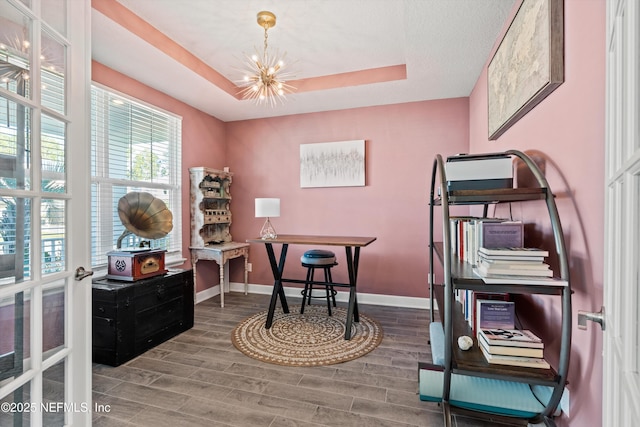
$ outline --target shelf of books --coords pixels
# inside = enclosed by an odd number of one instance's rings
[[[456,256],[451,256],[451,274],[453,285],[458,289],[465,289],[477,291],[513,293],[529,293],[555,295],[561,295],[563,287],[566,287],[567,282],[558,278],[520,277],[481,277],[475,272],[472,264],[462,261]],[[434,251],[437,255],[441,263],[444,262],[443,257],[443,242],[434,242]]]
[[[453,319],[453,337],[465,335],[472,337],[474,341],[473,347],[468,350],[462,350],[457,346],[452,347],[453,372],[457,373],[495,378],[503,378],[541,385],[553,385],[557,378],[557,374],[553,367],[538,368],[492,364],[487,360],[478,344],[478,339],[474,332],[472,327],[464,317],[463,302],[457,301]],[[444,286],[434,286],[434,293],[438,308],[443,307],[444,303]]]

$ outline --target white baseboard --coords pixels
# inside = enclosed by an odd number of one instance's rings
[[[197,292],[195,300],[196,304],[204,301],[214,297],[220,294],[220,285],[217,285],[199,292]]]
[[[358,292],[358,303],[385,306],[424,309],[429,309],[429,298],[424,298],[388,295],[372,294]],[[216,285],[203,291],[198,292],[196,296],[196,304],[220,294],[220,286]],[[273,285],[268,285],[248,284],[248,293],[257,294],[265,294],[270,295],[273,289]],[[301,288],[289,287],[284,286],[284,290],[287,297],[301,297]],[[244,283],[240,282],[230,282],[230,291],[244,293]],[[337,301],[348,302],[349,293],[345,291],[338,291],[336,298]]]

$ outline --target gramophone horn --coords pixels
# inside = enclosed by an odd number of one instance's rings
[[[148,239],[157,239],[165,236],[173,229],[172,218],[172,214],[163,201],[146,192],[130,192],[120,199],[118,205],[118,214],[122,223],[126,229],[119,238],[117,244],[117,248],[121,247],[122,239],[129,234],[133,234],[140,237]]]

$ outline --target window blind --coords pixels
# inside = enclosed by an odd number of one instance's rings
[[[91,198],[92,220],[91,228],[92,252],[92,268],[99,268],[107,265],[107,252],[115,249],[117,240],[125,229],[118,216],[118,201],[130,191],[142,191],[147,192],[164,201],[173,215],[173,230],[164,238],[151,240],[151,248],[167,249],[167,257],[182,257],[181,204],[181,118],[101,86],[93,85],[91,111]],[[143,239],[131,235],[123,240],[122,248],[138,246]]]

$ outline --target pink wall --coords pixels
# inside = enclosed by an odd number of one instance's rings
[[[428,195],[432,163],[436,153],[451,154],[466,150],[468,142],[468,98],[374,107],[227,123],[228,162],[234,172],[233,195],[234,222],[232,228],[234,239],[239,241],[258,236],[263,220],[254,217],[254,197],[281,197],[281,217],[272,220],[277,232],[285,234],[301,234],[375,236],[378,240],[362,250],[358,283],[359,292],[420,297],[427,297]],[[366,187],[300,188],[299,152],[300,144],[349,140],[366,139]],[[250,283],[273,284],[264,247],[255,243],[251,248],[252,272],[249,279]],[[299,262],[300,254],[309,247],[291,246],[285,275],[303,278],[304,271]],[[337,269],[334,280],[347,281],[344,264],[344,249],[336,253],[342,266]],[[231,280],[240,281],[240,270],[235,270]]]
[[[565,82],[496,141],[488,141],[486,67],[470,96],[470,151],[476,153],[515,149],[534,153],[545,162],[547,180],[557,196],[556,201],[563,227],[567,248],[569,252],[573,294],[573,338],[568,387],[571,392],[570,419],[564,417],[558,424],[575,426],[598,425],[602,415],[602,331],[590,324],[587,332],[576,328],[578,310],[598,311],[602,304],[603,293],[604,151],[605,121],[605,0],[565,0]],[[532,312],[535,316],[535,327],[541,329],[552,349],[557,346],[556,336],[559,325],[559,306],[555,299],[535,298]],[[553,247],[550,238],[550,226],[540,205],[525,204],[514,208],[515,215],[534,225],[532,234],[546,246]],[[547,322],[543,326],[539,320],[547,318]]]
[[[207,114],[111,69],[93,60],[92,65],[92,80],[96,82],[178,115],[182,117],[182,175],[181,179],[183,192],[182,221],[182,234],[183,256],[189,260],[190,230],[190,209],[189,204],[190,196],[189,191],[190,185],[188,168],[196,166],[207,166],[222,169],[226,164],[226,140],[225,123]],[[217,285],[219,275],[217,266],[212,262],[198,263],[198,291],[211,286]],[[191,268],[190,262],[186,262],[182,267]]]

